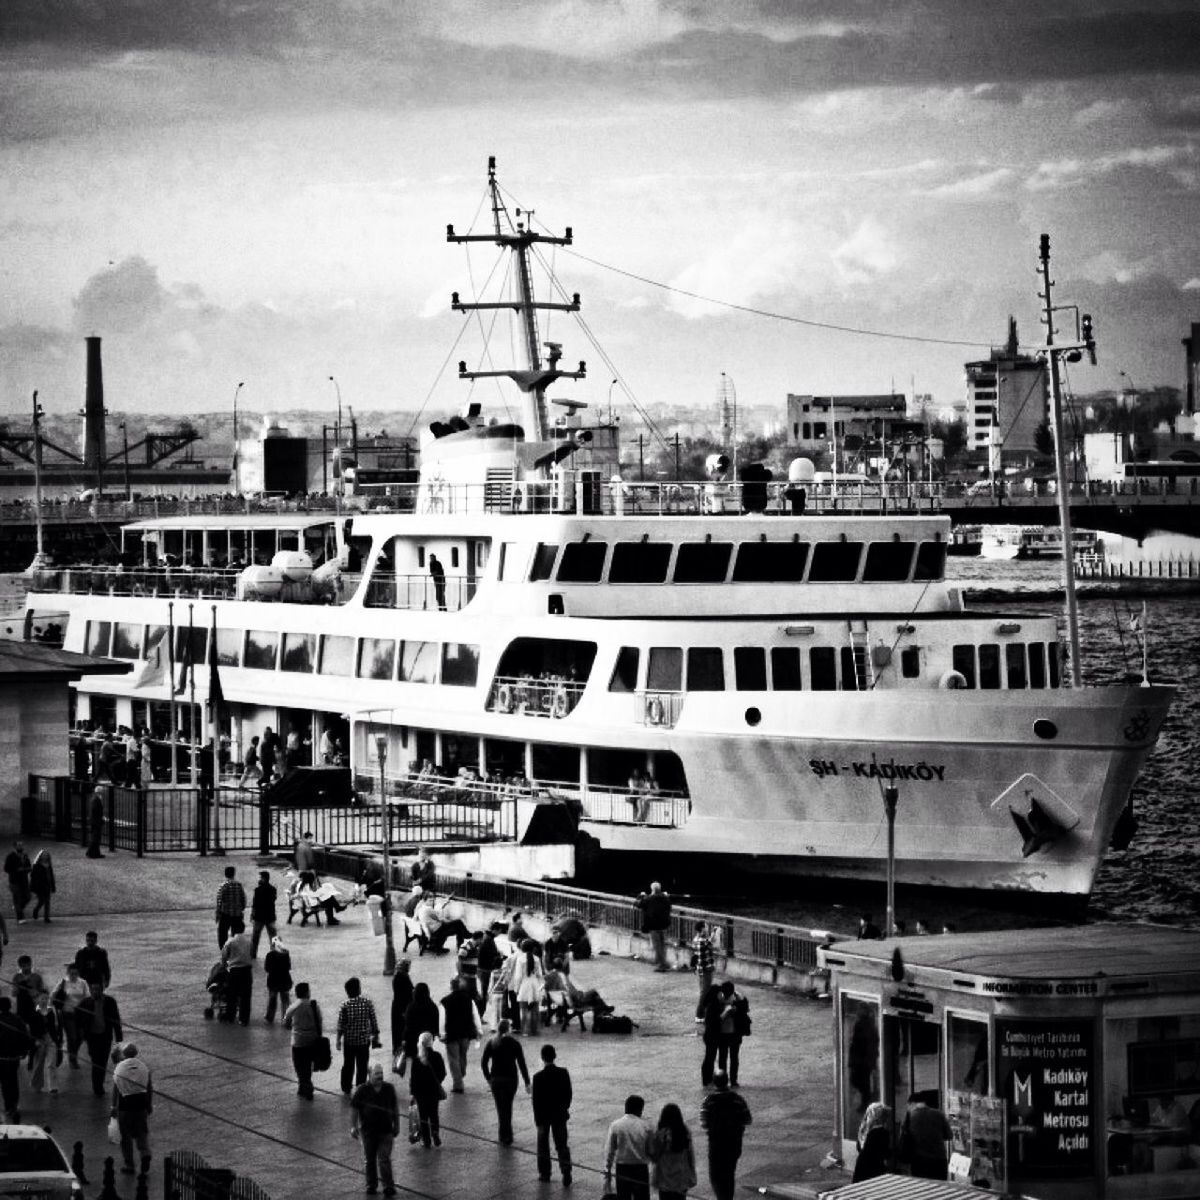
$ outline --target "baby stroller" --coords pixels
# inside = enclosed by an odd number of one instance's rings
[[[203,1012],[204,1018],[211,1021],[219,1010],[225,1012],[228,996],[228,971],[223,961],[218,960],[209,971],[205,987],[209,997],[209,1003]]]

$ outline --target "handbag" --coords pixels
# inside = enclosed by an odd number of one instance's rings
[[[110,1117],[107,1128],[107,1137],[110,1144],[115,1145],[120,1145],[121,1138],[118,1117],[114,1115]]]
[[[318,1072],[330,1069],[332,1062],[332,1050],[329,1038],[322,1035],[317,1038],[313,1045],[313,1070]]]
[[[393,1072],[401,1076],[405,1075],[407,1063],[407,1054],[402,1050],[394,1054],[393,1063]]]

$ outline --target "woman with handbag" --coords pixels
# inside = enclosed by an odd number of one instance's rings
[[[412,1060],[410,1070],[410,1095],[417,1105],[420,1119],[420,1140],[425,1147],[440,1146],[439,1105],[446,1097],[443,1081],[446,1075],[446,1066],[442,1055],[433,1048],[434,1034],[426,1029],[420,1033],[416,1045],[416,1053]]]
[[[313,1100],[314,1088],[312,1079],[319,1042],[323,1037],[322,1015],[315,1000],[311,999],[309,983],[300,981],[295,987],[296,998],[283,1015],[283,1026],[291,1031],[291,1045],[292,1059],[298,1082],[298,1095],[303,1098]]]
[[[679,1105],[669,1103],[664,1106],[655,1132],[650,1142],[651,1168],[650,1181],[658,1190],[659,1200],[684,1200],[689,1189],[697,1185],[697,1177],[694,1144],[690,1131],[684,1122]]]

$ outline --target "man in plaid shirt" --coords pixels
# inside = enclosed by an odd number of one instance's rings
[[[336,1034],[337,1046],[344,1054],[340,1078],[341,1089],[345,1095],[351,1094],[352,1086],[366,1083],[370,1048],[379,1045],[379,1028],[373,1001],[361,995],[361,981],[356,977],[350,977],[344,986],[347,997],[339,1009]]]
[[[695,935],[692,941],[691,966],[697,977],[699,988],[698,1004],[702,1004],[712,983],[715,969],[715,957],[713,944],[705,921],[698,921],[695,927]],[[702,1015],[698,1006],[696,1018],[700,1019]]]
[[[216,899],[216,907],[217,939],[219,948],[223,949],[230,934],[232,925],[236,922],[244,924],[244,915],[247,904],[246,895],[242,884],[236,878],[236,868],[228,865],[224,872],[226,881],[219,887]]]

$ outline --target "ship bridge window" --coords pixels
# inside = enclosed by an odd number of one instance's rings
[[[740,544],[733,572],[733,581],[761,583],[774,582],[800,582],[803,578],[809,551],[808,543],[791,541],[785,542],[755,541]]]
[[[602,577],[607,550],[607,543],[589,541],[570,543],[564,545],[556,579],[561,583],[599,583]]]
[[[919,542],[914,576],[914,580],[921,582],[941,580],[944,576],[947,547],[945,542],[935,541]]]
[[[216,632],[216,653],[218,666],[233,667],[238,667],[240,663],[240,654],[243,638],[242,631],[236,629],[224,628],[219,627]]]
[[[837,656],[833,647],[812,647],[810,653],[811,686],[814,691],[837,690],[838,686],[837,671]]]
[[[314,667],[316,652],[316,635],[309,633],[285,632],[283,636],[283,647],[281,665],[282,671],[298,673],[311,673]]]
[[[619,650],[608,688],[609,692],[628,693],[636,690],[640,655],[639,648],[624,646]]]
[[[979,645],[979,685],[981,689],[990,690],[996,690],[1001,687],[1000,664],[1000,648],[998,644],[992,643]]]
[[[723,691],[725,686],[724,677],[723,652],[720,648],[706,647],[692,647],[687,652],[687,691]]]
[[[912,542],[895,540],[884,542],[873,542],[868,545],[863,575],[863,582],[899,582],[908,580],[913,562],[915,546]]]
[[[650,584],[661,583],[666,580],[672,548],[671,543],[633,542],[621,542],[614,546],[609,575],[609,583],[635,583]]]
[[[735,688],[740,691],[765,691],[767,687],[766,664],[766,657],[764,649],[760,647],[735,647],[733,652],[735,671]]]
[[[812,563],[809,573],[809,582],[845,582],[854,581],[858,575],[859,563],[862,556],[863,544],[858,542],[818,542],[813,546]]]
[[[275,670],[278,650],[278,633],[274,631],[246,630],[243,664],[246,668],[266,670]]]
[[[477,645],[452,642],[447,642],[442,649],[442,671],[441,680],[444,685],[453,686],[473,687],[477,684],[479,661],[479,649]]]
[[[395,676],[396,640],[388,638],[362,638],[360,645],[357,676],[361,678],[383,680],[392,680]]]
[[[497,676],[520,680],[535,680],[546,675],[576,682],[581,687],[590,674],[597,650],[595,642],[547,638],[522,637],[514,639],[503,651],[496,669]],[[637,650],[633,649],[633,677],[628,687],[609,689],[633,691],[636,684]],[[622,648],[622,655],[630,648]]]
[[[349,676],[354,675],[354,660],[355,638],[341,635],[325,635],[322,637],[318,672],[324,675]]]
[[[557,544],[538,543],[535,549],[529,576],[531,582],[545,581],[551,579],[553,575],[553,569],[559,548]]]
[[[902,675],[905,678],[917,678],[920,674],[920,648],[916,646],[906,646],[901,651],[900,655]]]
[[[115,658],[134,660],[141,658],[142,650],[143,626],[139,624],[120,622],[115,624],[113,630],[111,655]]]
[[[778,691],[801,691],[803,686],[800,649],[796,647],[776,647],[771,649],[772,689]]]
[[[726,580],[733,549],[732,543],[684,543],[679,545],[674,574],[674,583],[722,583]]]
[[[967,688],[975,688],[977,684],[975,646],[967,644],[958,644],[952,648],[952,664],[953,670],[959,672],[965,679]]]
[[[674,647],[651,647],[649,651],[646,688],[651,691],[681,691],[683,655],[681,649]]]
[[[1008,643],[1004,646],[1007,687],[1011,689],[1025,689],[1027,685],[1026,648],[1023,643]]]
[[[401,681],[417,683],[435,683],[438,659],[438,643],[432,642],[405,640],[401,645],[399,675]]]
[[[1046,669],[1045,644],[1040,642],[1030,643],[1028,647],[1029,687],[1033,689],[1044,689],[1046,685]]]
[[[109,653],[113,623],[105,621],[88,621],[86,626],[85,643],[85,653],[94,656],[107,657]]]

